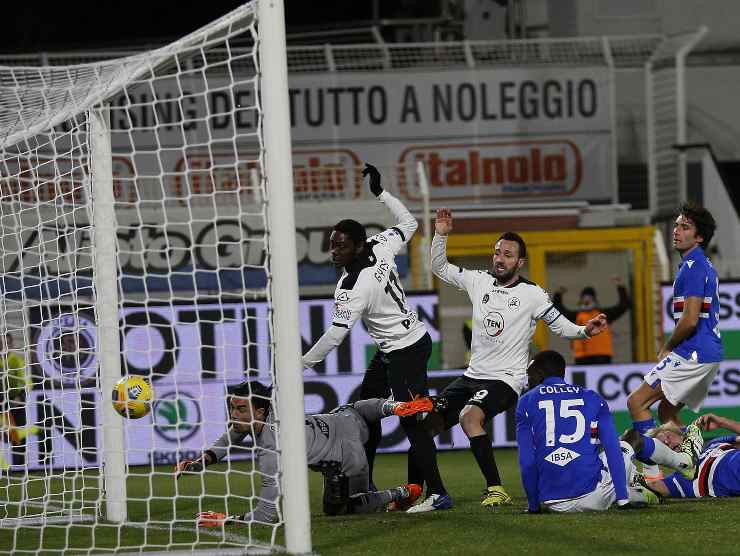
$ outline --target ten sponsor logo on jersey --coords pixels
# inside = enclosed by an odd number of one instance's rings
[[[503,315],[496,311],[491,311],[483,318],[486,332],[488,335],[495,338],[502,334],[505,328],[505,321]]]

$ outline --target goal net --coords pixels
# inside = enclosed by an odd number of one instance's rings
[[[0,67],[0,378],[0,554],[208,551],[213,554],[270,551],[284,543],[279,499],[261,499],[261,484],[281,484],[283,449],[276,447],[280,472],[265,476],[256,464],[260,452],[251,440],[232,445],[223,462],[175,480],[174,466],[181,459],[195,459],[228,429],[228,389],[247,380],[275,385],[276,339],[269,207],[277,191],[266,172],[258,4],[254,1],[168,46],[130,57],[77,66]],[[155,394],[150,414],[140,419],[125,419],[114,412],[110,395],[117,379],[135,374],[148,378]],[[247,517],[240,527],[196,528],[195,515],[205,510]],[[273,393],[270,426],[281,426],[279,383]],[[276,504],[273,519],[254,509]]]

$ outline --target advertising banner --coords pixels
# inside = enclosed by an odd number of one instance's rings
[[[203,301],[199,303],[152,303],[125,306],[120,313],[122,373],[151,376],[155,385],[215,379],[228,382],[239,382],[247,375],[259,377],[268,376],[270,366],[269,307],[265,301]],[[66,306],[34,307],[29,310],[32,372],[37,378],[53,382],[57,387],[90,386],[94,384],[98,367],[95,323],[91,307],[74,310]],[[377,348],[360,320],[350,331],[343,343],[320,364],[316,365],[313,372],[319,375],[363,373]],[[306,352],[331,324],[334,307],[334,298],[302,299],[299,303],[299,322],[302,341],[302,352]],[[438,295],[430,294],[407,294],[407,302],[425,324],[433,342],[433,357],[430,364],[437,367],[440,336],[437,318]]]
[[[740,281],[720,281],[718,294],[720,303],[719,324],[723,346],[725,359],[735,359],[740,358]],[[671,284],[663,284],[661,288],[662,306],[662,321],[663,331],[666,336],[670,334],[675,327],[672,311],[671,302],[673,289]]]
[[[117,251],[123,292],[190,291],[225,292],[266,286],[264,221],[261,215],[239,210],[238,206],[229,209],[200,207],[159,210],[117,210]],[[17,293],[23,288],[28,297],[37,298],[49,291],[63,293],[75,291],[77,295],[92,295],[81,290],[91,285],[93,238],[92,229],[85,217],[76,211],[74,219],[52,214],[39,223],[37,214],[24,211],[17,216],[21,221],[19,233],[4,236],[5,275],[0,285],[3,291]],[[395,223],[386,208],[376,201],[358,203],[352,209],[342,208],[342,212],[305,208],[296,212],[296,246],[300,286],[336,283],[339,273],[330,260],[329,239],[333,226],[342,218],[354,218],[365,226],[368,236],[381,232]],[[408,254],[405,247],[395,258],[401,278],[407,276],[409,264]],[[21,284],[21,271],[25,273]]]
[[[166,379],[155,382],[155,403],[152,412],[146,418],[125,421],[126,453],[130,465],[173,464],[180,458],[197,456],[227,430],[226,387],[222,380],[207,379],[193,380],[184,372],[181,380]],[[62,389],[51,392],[33,391],[27,405],[28,419],[42,427],[40,435],[29,438],[25,458],[29,468],[95,466],[100,464],[102,403],[110,403],[110,395],[89,389]],[[650,364],[637,363],[628,365],[614,365],[568,368],[566,376],[567,381],[587,387],[597,392],[607,401],[614,416],[618,432],[629,425],[626,401],[629,393],[638,387]],[[306,375],[304,382],[306,413],[323,413],[358,398],[362,373],[324,376]],[[740,421],[740,360],[723,361],[718,375],[711,387],[703,411],[717,411]],[[515,447],[515,425],[513,411],[494,417],[490,430],[494,447]],[[383,420],[383,439],[380,450],[386,452],[406,451],[408,443],[396,417]],[[458,425],[436,438],[440,450],[468,448],[468,440]],[[462,372],[458,371],[430,371],[429,384],[431,393],[439,393]],[[250,457],[250,450],[241,450],[233,457]]]

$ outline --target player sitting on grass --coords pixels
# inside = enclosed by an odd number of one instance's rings
[[[369,470],[364,448],[368,435],[368,425],[389,416],[405,417],[433,410],[434,401],[426,396],[409,402],[399,402],[383,399],[362,400],[341,406],[330,413],[306,416],[305,429],[307,460],[310,468],[324,474],[323,510],[328,515],[382,511],[391,502],[412,503],[421,495],[421,485],[409,484],[379,492],[369,492]],[[229,401],[231,422],[229,429],[197,460],[181,461],[176,468],[177,477],[186,472],[200,472],[206,466],[217,462],[224,458],[232,445],[238,445],[250,434],[257,449],[257,469],[262,478],[262,489],[255,509],[243,515],[228,516],[221,513],[208,511],[198,514],[197,522],[200,528],[253,522],[272,523],[278,521],[277,499],[278,495],[278,460],[276,432],[271,411],[271,389],[255,381],[240,385],[232,391]]]
[[[565,382],[565,360],[556,351],[544,351],[537,354],[527,369],[530,390],[519,399],[516,412],[517,439],[522,480],[528,501],[528,513],[539,513],[541,504],[555,512],[578,512],[606,510],[616,501],[619,507],[660,503],[658,497],[646,487],[632,483],[636,472],[633,462],[634,452],[629,443],[619,441],[607,403],[595,392]]]
[[[688,479],[679,473],[675,473],[661,480],[648,480],[647,485],[662,496],[678,498],[719,497],[731,497],[740,496],[740,422],[711,414],[705,414],[695,421],[693,425],[704,431],[723,429],[730,430],[733,434],[719,437],[708,440],[700,450],[697,473],[694,479]],[[674,450],[679,450],[688,435],[675,425],[665,423],[653,433],[655,438]]]

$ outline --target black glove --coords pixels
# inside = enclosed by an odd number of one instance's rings
[[[364,168],[362,172],[363,177],[370,175],[369,176],[369,184],[371,192],[377,197],[383,192],[383,188],[381,186],[381,176],[379,172],[376,167],[370,164],[366,163]]]

